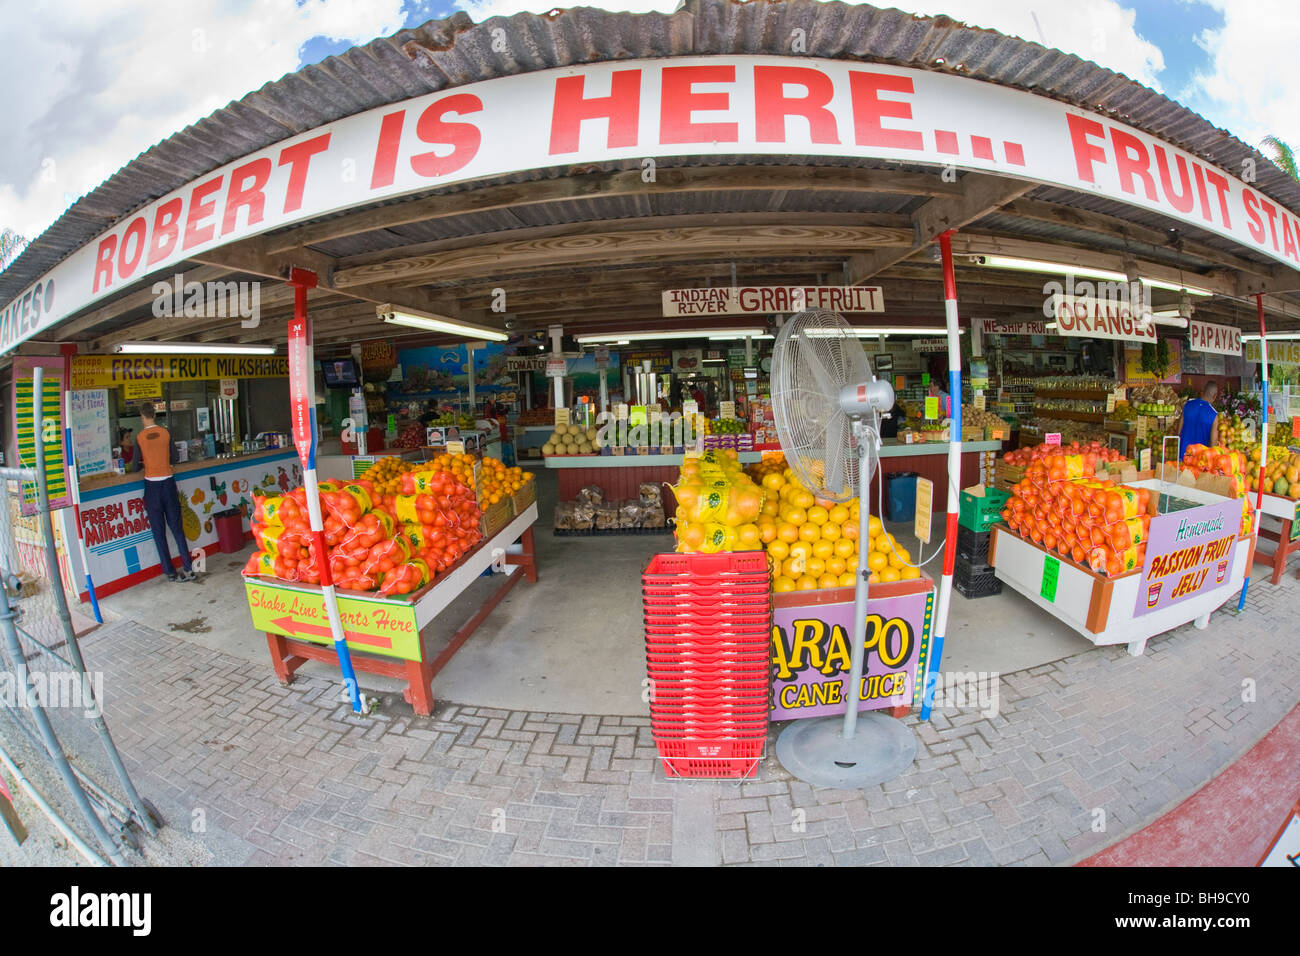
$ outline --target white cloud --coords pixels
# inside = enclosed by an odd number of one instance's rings
[[[0,87],[8,91],[0,105],[0,126],[7,134],[0,156],[0,222],[31,238],[40,234],[72,202],[150,146],[241,96],[298,68],[300,46],[316,36],[359,43],[397,31],[403,25],[402,0],[301,0],[188,0],[182,3],[154,0],[90,0],[46,4],[26,2],[5,4],[0,20],[6,55],[0,58]]]
[[[1250,4],[1230,3],[1225,0],[1205,0],[1225,18],[1223,29],[1204,31],[1197,40],[1209,57],[1209,71],[1197,73],[1188,100],[1202,113],[1249,144],[1257,146],[1263,137],[1271,134],[1300,147],[1300,76],[1294,68],[1295,50],[1300,49],[1300,14],[1293,0],[1254,0]]]

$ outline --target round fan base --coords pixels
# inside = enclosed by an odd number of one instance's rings
[[[800,780],[815,786],[839,789],[860,789],[894,779],[903,774],[913,763],[917,751],[914,733],[899,720],[877,712],[859,713],[854,738],[846,740],[843,736],[843,717],[830,717],[795,721],[781,733],[776,743],[776,756],[784,768]]]

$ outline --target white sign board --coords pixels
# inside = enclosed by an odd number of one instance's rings
[[[377,106],[282,140],[201,175],[131,213],[72,253],[0,307],[0,354],[104,297],[150,277],[174,275],[177,265],[224,245],[347,210],[445,187],[524,171],[690,156],[834,157],[854,161],[919,164],[1022,178],[1124,203],[1206,230],[1294,269],[1300,265],[1300,217],[1227,171],[1120,121],[1043,96],[958,74],[851,60],[725,54],[586,63],[483,80]],[[357,176],[338,176],[344,159],[356,160]],[[361,280],[344,268],[334,277],[344,285]],[[806,232],[785,226],[795,248]]]
[[[563,378],[567,373],[568,368],[566,359],[549,359],[546,365],[546,376],[554,378]]]
[[[219,380],[219,397],[226,400],[233,400],[237,398],[239,393],[238,379],[230,378],[223,378]]]
[[[947,352],[948,348],[948,342],[947,338],[918,338],[911,341],[911,349],[915,352]]]
[[[1300,365],[1300,341],[1269,341],[1267,351],[1269,365]],[[1253,364],[1260,363],[1261,353],[1259,340],[1253,340],[1244,343],[1244,351],[1246,360]]]
[[[69,420],[79,476],[84,477],[108,472],[111,466],[113,438],[110,434],[108,395],[106,388],[83,390],[73,390],[69,392]]]
[[[1046,323],[1041,321],[1006,322],[991,318],[980,319],[980,328],[984,334],[1011,335],[1046,335]]]
[[[1057,326],[1055,332],[1059,335],[1069,337],[1081,337],[1143,342],[1155,342],[1157,337],[1154,322],[1148,323],[1145,330],[1139,328],[1137,318],[1127,302],[1089,297],[1073,296],[1057,293],[1052,296],[1052,308]]]
[[[1189,344],[1191,349],[1206,352],[1238,356],[1243,355],[1243,349],[1240,328],[1190,320],[1189,325]]]
[[[842,313],[870,313],[884,311],[883,291],[880,286],[745,286],[747,287],[674,289],[662,291],[662,308],[664,317],[681,317],[723,315],[767,315],[775,313],[794,313],[808,309],[821,309]]]

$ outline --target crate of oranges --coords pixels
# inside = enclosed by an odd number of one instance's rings
[[[841,503],[818,498],[800,483],[792,471],[769,469],[760,479],[767,496],[757,521],[760,538],[768,556],[773,590],[778,593],[853,587],[858,566],[865,562],[870,572],[868,580],[871,584],[921,579],[920,569],[913,567],[910,552],[886,532],[878,516],[868,516],[868,541],[859,540],[860,504],[857,498]]]

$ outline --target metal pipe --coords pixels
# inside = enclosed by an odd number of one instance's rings
[[[102,710],[94,696],[93,687],[86,670],[64,591],[60,569],[55,551],[53,530],[50,512],[44,451],[44,436],[37,444],[36,466],[39,520],[45,540],[46,565],[57,612],[73,667],[81,679],[83,694],[89,695],[94,713],[91,722],[104,748],[110,764],[139,820],[150,835],[156,835],[156,831],[121,759],[102,714]],[[41,383],[43,370],[38,366],[34,371],[34,385]],[[34,409],[33,425],[41,422]]]
[[[949,369],[950,437],[947,468],[948,492],[944,568],[940,583],[935,622],[935,639],[927,669],[923,701],[920,718],[928,721],[932,707],[934,683],[930,678],[931,673],[939,675],[944,639],[952,599],[953,579],[957,546],[961,460],[961,362],[957,299],[950,231],[942,232],[938,238],[942,261],[948,345]]]
[[[106,867],[108,863],[98,854],[66,823],[27,779],[6,751],[0,745],[0,760],[18,785],[50,821],[64,838],[92,865]]]
[[[859,690],[865,654],[866,626],[866,610],[868,606],[870,569],[864,560],[858,566],[855,583],[855,608],[849,673],[845,676],[842,695],[846,706],[842,734],[845,740],[855,737],[859,708]],[[869,541],[869,522],[870,478],[872,473],[871,458],[877,438],[860,422],[856,422],[855,427],[859,458],[858,500],[859,504],[859,542]]]
[[[1257,315],[1260,329],[1261,375],[1261,413],[1260,458],[1257,481],[1256,504],[1252,531],[1257,541],[1262,517],[1262,503],[1263,487],[1268,459],[1268,441],[1269,371],[1263,297],[1262,293],[1256,295]],[[1245,571],[1241,593],[1239,597],[1238,610],[1243,610],[1250,581],[1251,569],[1248,565]],[[1285,544],[1279,541],[1279,549]]]

